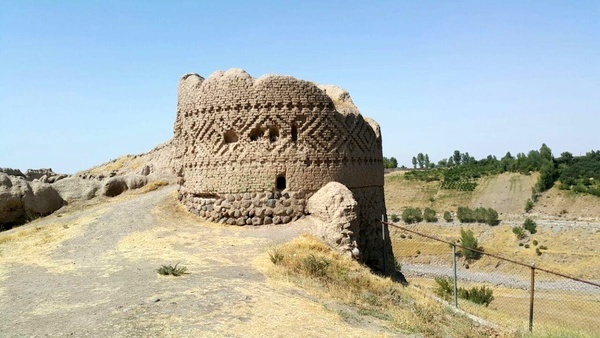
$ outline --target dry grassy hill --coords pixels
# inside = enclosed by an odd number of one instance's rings
[[[444,211],[455,211],[459,206],[472,207],[491,207],[498,211],[501,219],[519,219],[528,216],[524,212],[525,203],[531,196],[531,190],[537,180],[538,174],[525,175],[517,173],[505,173],[498,175],[486,176],[479,179],[476,189],[471,192],[467,192],[452,190],[441,190],[439,182],[425,182],[405,179],[404,175],[405,171],[396,171],[385,175],[385,192],[386,204],[389,214],[394,213],[400,215],[402,210],[408,207],[432,208],[440,213]],[[569,191],[562,191],[555,187],[544,193],[529,215],[539,219],[560,219],[586,221],[600,221],[600,198],[590,195],[579,195]]]

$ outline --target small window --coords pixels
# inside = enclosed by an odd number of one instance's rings
[[[225,143],[231,143],[238,142],[239,138],[238,134],[234,131],[233,130],[229,130],[224,133],[224,139]]]
[[[279,138],[279,129],[275,126],[271,126],[269,129],[269,138],[270,142],[274,142],[278,140]]]
[[[257,128],[252,129],[250,133],[250,140],[253,141],[257,141],[261,138],[263,137],[265,130],[259,127],[255,127]]]
[[[298,132],[296,124],[294,122],[291,127],[291,138],[292,142],[296,142],[298,138]]]
[[[286,189],[286,180],[285,176],[278,176],[276,180],[276,189],[280,191]]]

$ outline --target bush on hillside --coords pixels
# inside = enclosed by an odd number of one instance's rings
[[[524,221],[523,226],[523,227],[526,231],[527,229],[531,234],[535,234],[537,231],[537,226],[535,222],[530,218],[528,218]]]
[[[449,211],[445,211],[443,215],[444,220],[447,222],[452,222],[452,216],[450,212]]]
[[[482,251],[482,249],[478,245],[478,241],[475,237],[471,229],[465,230],[461,228],[460,233],[461,238],[460,239],[461,244],[463,248],[461,251],[462,256],[468,261],[477,259],[481,257],[481,253],[471,250],[472,249]]]
[[[426,208],[424,211],[423,216],[426,222],[437,222],[438,220],[436,216],[436,211],[430,208]]]
[[[522,239],[523,239],[527,236],[526,235],[524,228],[520,226],[516,226],[512,228],[512,231],[516,236],[519,240]]]
[[[499,223],[498,218],[498,212],[491,208],[484,208],[480,207],[475,209],[471,209],[466,207],[459,207],[457,211],[457,216],[458,220],[462,223],[472,223],[474,222],[485,223],[489,225],[496,225]]]
[[[402,216],[401,216],[403,221],[408,224],[417,223],[422,221],[423,220],[423,216],[421,210],[418,208],[408,208],[403,211]]]

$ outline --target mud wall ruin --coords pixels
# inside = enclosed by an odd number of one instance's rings
[[[239,225],[254,225],[286,223],[304,217],[307,199],[328,182],[337,181],[349,188],[359,204],[359,215],[361,226],[359,244],[367,262],[372,261],[371,266],[380,265],[381,249],[381,227],[377,221],[386,212],[383,191],[383,174],[382,144],[379,126],[375,121],[362,117],[346,92],[334,86],[323,86],[286,76],[268,75],[255,79],[243,70],[231,69],[225,72],[216,72],[206,79],[196,74],[186,74],[180,79],[178,91],[178,105],[174,133],[176,170],[181,180],[179,197],[189,210],[211,221]]]

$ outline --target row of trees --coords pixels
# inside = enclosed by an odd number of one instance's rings
[[[561,182],[560,189],[582,192],[600,196],[600,151],[592,151],[583,156],[576,157],[568,152],[564,152],[558,157],[554,157],[551,150],[546,144],[542,144],[539,150],[532,150],[527,153],[519,153],[514,157],[509,151],[500,160],[491,155],[477,161],[467,152],[463,153],[457,149],[448,159],[443,159],[436,164],[430,161],[429,155],[420,153],[412,159],[414,167],[428,170],[407,173],[406,178],[427,181],[442,181],[441,188],[468,191],[475,189],[478,178],[482,176],[507,172],[519,172],[525,174],[537,171],[540,175],[528,204],[532,207],[541,193],[553,187],[557,180]]]

